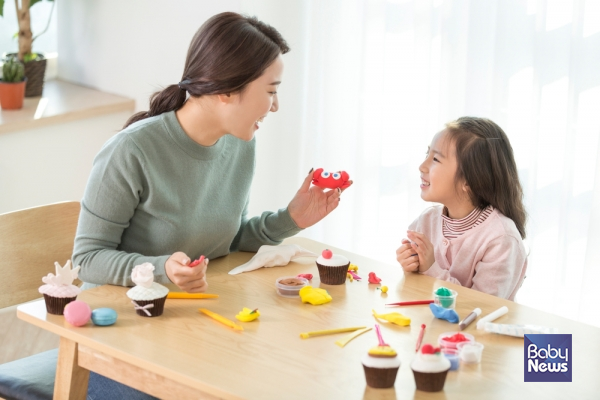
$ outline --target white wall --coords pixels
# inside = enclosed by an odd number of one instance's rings
[[[0,198],[0,214],[12,211],[56,202],[72,200],[81,200],[92,165],[93,158],[107,140],[118,131],[123,121],[130,113],[120,112],[102,116],[39,128],[0,134],[0,186],[3,194]]]
[[[312,165],[300,163],[299,137],[303,120],[295,105],[299,103],[305,83],[302,79],[303,44],[300,14],[303,8],[300,1],[254,0],[221,0],[217,2],[206,0],[189,0],[165,1],[151,0],[85,2],[73,0],[61,0],[59,15],[60,26],[58,36],[59,78],[135,99],[137,110],[147,110],[149,95],[161,87],[179,82],[182,72],[189,43],[194,33],[207,18],[219,12],[232,11],[253,15],[277,28],[290,44],[292,51],[284,57],[286,64],[283,81],[279,91],[280,111],[269,116],[258,133],[257,168],[250,203],[250,213],[256,215],[265,210],[273,210],[287,206]]]

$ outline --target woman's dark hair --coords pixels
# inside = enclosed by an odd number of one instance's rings
[[[155,93],[150,98],[150,110],[136,113],[126,123],[124,128],[137,121],[181,108],[186,101],[186,91],[193,97],[199,97],[203,95],[236,93],[243,91],[248,84],[262,75],[266,68],[281,54],[285,54],[290,50],[286,42],[277,30],[253,17],[248,17],[232,12],[225,12],[216,15],[207,20],[196,33],[189,46],[181,82],[167,87],[163,90]]]
[[[456,183],[462,182],[463,178],[469,188],[469,197],[474,206],[482,209],[490,205],[497,209],[504,215],[513,220],[522,238],[526,237],[525,227],[527,217],[523,201],[523,193],[511,145],[504,131],[495,123],[488,119],[472,117],[462,117],[446,124],[450,139],[455,144],[457,163]]]

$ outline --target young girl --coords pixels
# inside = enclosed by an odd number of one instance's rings
[[[419,168],[421,175],[421,196],[424,201],[442,203],[426,210],[409,227],[407,234],[409,240],[404,239],[397,251],[397,259],[405,271],[415,271],[503,298],[513,300],[524,279],[527,265],[527,254],[524,246],[526,215],[523,203],[523,195],[511,146],[505,133],[498,125],[487,119],[471,117],[463,117],[447,124],[445,129],[435,135],[428,150],[426,159]]]

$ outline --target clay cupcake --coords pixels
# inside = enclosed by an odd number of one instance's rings
[[[370,349],[368,353],[361,360],[365,373],[367,385],[373,388],[389,388],[394,386],[398,370],[401,364],[400,360],[397,355],[396,351],[383,341],[378,323],[375,328],[379,341],[379,345]]]
[[[41,279],[45,284],[38,289],[40,293],[44,295],[47,312],[56,315],[63,315],[64,309],[67,304],[75,300],[81,289],[71,283],[77,278],[80,265],[73,269],[69,259],[63,268],[59,263],[55,261],[55,267],[56,275],[50,273]]]
[[[321,283],[331,285],[339,285],[345,283],[350,262],[345,256],[338,254],[333,254],[331,250],[325,249],[317,259],[316,262],[318,269]]]
[[[148,317],[153,317],[162,315],[167,295],[169,291],[166,287],[154,282],[154,276],[153,272],[155,268],[151,263],[144,263],[134,267],[131,275],[133,281],[136,285],[127,292],[127,295],[131,300],[138,315]]]
[[[415,358],[411,364],[411,368],[413,372],[417,390],[429,392],[437,392],[443,390],[447,373],[451,369],[451,364],[449,360],[441,354],[440,348],[435,348],[429,344],[425,344]]]

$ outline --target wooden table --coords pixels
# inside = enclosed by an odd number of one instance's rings
[[[71,326],[60,316],[46,314],[43,300],[18,307],[18,317],[61,336],[55,398],[85,398],[89,371],[94,371],[161,398],[249,398],[390,399],[401,398],[430,399],[468,399],[599,398],[600,380],[597,376],[600,366],[600,329],[445,282],[412,273],[404,275],[399,266],[386,264],[332,247],[333,252],[345,254],[358,268],[363,281],[336,286],[323,285],[334,299],[327,305],[313,306],[278,296],[274,285],[276,278],[304,273],[314,273],[313,286],[319,286],[318,272],[312,258],[294,262],[285,267],[267,268],[232,276],[226,272],[250,259],[253,253],[237,253],[211,261],[208,270],[209,292],[219,294],[220,298],[211,300],[167,300],[163,316],[156,318],[145,318],[136,315],[123,287],[104,286],[83,292],[78,298],[88,303],[92,308],[111,307],[119,314],[118,323],[109,327],[94,326],[91,322],[80,328]],[[428,325],[423,343],[435,343],[440,333],[458,330],[458,325],[435,319],[427,306],[384,308],[386,302],[431,298],[432,290],[442,285],[458,291],[457,311],[462,318],[479,306],[485,315],[504,305],[511,311],[497,323],[528,323],[556,327],[563,333],[573,334],[573,383],[524,383],[524,339],[476,331],[475,322],[465,330],[485,345],[482,363],[474,365],[462,364],[459,370],[449,372],[443,392],[431,393],[416,391],[410,365],[421,323]],[[366,386],[360,358],[378,341],[373,330],[362,335],[342,349],[333,343],[345,334],[300,339],[301,332],[359,325],[373,326],[376,321],[371,314],[371,308],[380,311],[399,311],[413,319],[410,327],[401,327],[380,322],[384,339],[397,350],[402,362],[394,389],[373,389]],[[259,321],[243,323],[244,332],[237,332],[199,313],[200,306],[237,321],[233,316],[244,307],[261,309]],[[296,243],[316,253],[329,246],[304,238],[290,238],[284,243]],[[386,296],[365,281],[369,271],[374,271],[390,289]]]

